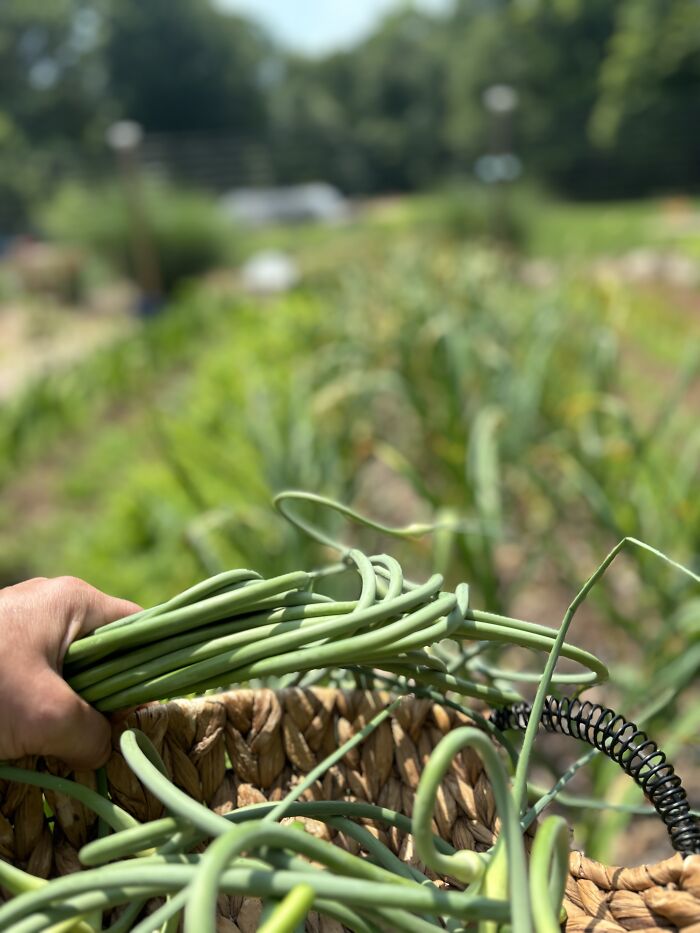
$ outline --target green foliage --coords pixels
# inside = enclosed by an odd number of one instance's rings
[[[677,189],[696,186],[700,146],[696,134],[688,130],[700,120],[700,105],[696,91],[700,77],[700,10],[696,4],[680,0],[661,2],[657,0],[627,0],[617,5],[615,31],[610,42],[609,50],[600,72],[600,90],[590,118],[590,133],[594,142],[607,151],[627,150],[636,154],[628,167],[636,184],[648,184],[659,172],[658,163],[664,160],[667,175]]]
[[[0,9],[0,109],[6,111],[21,130],[31,141],[51,143],[73,139],[85,143],[91,120],[99,106],[104,77],[100,57],[101,1],[89,3],[84,0],[58,0],[48,5],[38,0],[5,0]]]
[[[226,259],[233,237],[225,220],[212,201],[203,194],[177,189],[156,181],[148,181],[142,186],[141,205],[146,233],[155,251],[163,287],[168,293],[181,281],[206,271]],[[61,189],[41,213],[40,220],[46,231],[59,241],[78,244],[99,253],[117,269],[134,277],[136,273],[133,257],[134,223],[124,188],[116,184],[93,188],[69,183]]]
[[[8,116],[0,112],[0,230],[14,230],[21,229],[26,225],[28,208],[44,179],[41,167],[29,157],[30,148],[26,140]]]
[[[527,178],[575,198],[609,198],[697,188],[698,134],[691,131],[700,118],[697,87],[700,70],[698,6],[685,0],[624,0],[536,0],[461,0],[439,16],[404,6],[384,19],[370,36],[351,49],[311,60],[288,54],[251,22],[221,9],[210,0],[58,0],[52,4],[6,0],[0,6],[0,137],[7,137],[0,161],[0,223],[9,230],[26,229],[32,203],[40,203],[62,175],[102,176],[114,166],[104,139],[105,128],[117,117],[136,119],[169,150],[178,147],[180,136],[214,141],[218,133],[241,141],[242,155],[228,166],[214,154],[205,169],[174,157],[171,170],[228,186],[235,170],[243,183],[292,182],[323,178],[352,193],[419,189],[472,173],[476,159],[492,150],[512,149],[521,157]],[[507,82],[517,90],[520,105],[510,119],[488,114],[482,96],[489,85]]]
[[[69,371],[58,371],[34,382],[20,395],[5,402],[0,409],[0,449],[3,455],[0,470],[0,487],[36,460],[41,460],[48,450],[60,448],[62,440],[71,438],[84,432],[91,434],[95,425],[100,425],[108,413],[117,409],[126,400],[132,402],[139,398],[148,398],[162,376],[189,364],[198,351],[197,338],[202,330],[213,338],[219,327],[226,327],[229,319],[216,301],[196,302],[194,312],[190,302],[174,307],[118,342],[95,352]],[[105,430],[106,448],[113,455],[119,432]],[[66,478],[69,490],[72,482],[69,471]]]
[[[405,9],[388,17],[371,37],[352,50],[314,62],[292,62],[270,89],[271,132],[284,141],[282,169],[286,178],[299,171],[287,154],[301,151],[309,156],[304,163],[351,191],[413,189],[450,175],[470,173],[477,158],[492,149],[513,148],[522,158],[528,177],[576,197],[609,197],[698,184],[690,166],[697,164],[696,141],[686,128],[695,121],[698,56],[697,12],[685,1],[612,4],[605,0],[523,3],[515,1],[475,3],[465,0],[441,17]],[[488,115],[482,94],[489,85],[507,82],[515,87],[520,104],[510,120]]]
[[[694,325],[688,319],[680,332],[664,302],[657,309],[640,303],[635,292],[560,273],[547,285],[528,285],[518,259],[451,236],[438,237],[428,198],[392,222],[375,220],[367,231],[307,242],[307,289],[263,304],[241,299],[215,299],[205,286],[181,295],[168,312],[118,346],[37,387],[0,416],[0,444],[5,481],[0,559],[4,580],[35,574],[75,573],[103,588],[152,604],[221,567],[249,565],[266,574],[316,565],[329,556],[270,512],[271,496],[283,487],[300,487],[334,496],[390,525],[436,520],[443,525],[437,537],[390,547],[415,579],[437,566],[450,583],[468,579],[474,604],[552,622],[602,556],[624,535],[635,535],[690,565],[700,552],[700,503],[697,494],[700,437],[685,398],[698,372],[694,361],[681,373],[676,360]],[[683,709],[676,696],[700,671],[697,632],[696,595],[672,572],[633,552],[592,594],[586,624],[572,628],[572,639],[602,650],[615,673],[608,700],[630,714],[646,703],[650,683],[668,698],[669,721]],[[320,512],[310,516],[332,534],[374,552],[388,547],[380,533],[355,529]],[[598,236],[625,239],[617,222],[573,211],[569,226],[585,224],[591,244]],[[647,355],[661,346],[674,366],[665,391],[648,391],[648,370],[666,357]],[[579,830],[599,856],[610,841],[610,823],[596,819]],[[593,783],[602,790],[612,781],[603,759],[594,764]],[[486,649],[475,661],[490,670],[496,658]],[[662,740],[660,722],[651,718],[648,731]]]
[[[57,0],[49,5],[37,0],[7,0],[0,5],[0,233],[24,231],[30,227],[32,207],[50,194],[56,178],[67,171],[85,171],[89,162],[92,170],[99,165],[101,155],[96,144],[108,115],[105,108],[104,86],[106,81],[101,54],[102,0]]]
[[[267,42],[253,24],[239,17],[224,13],[206,0],[151,0],[147,5],[137,0],[121,0],[110,4],[109,30],[105,48],[105,59],[110,79],[110,88],[120,112],[126,117],[140,121],[149,131],[216,130],[235,128],[237,134],[259,133],[264,126],[265,104],[257,73],[263,55],[269,51]]]
[[[514,0],[475,3],[461,0],[444,16],[432,16],[407,8],[387,17],[370,37],[353,50],[315,62],[291,62],[269,89],[271,133],[290,143],[285,151],[300,150],[348,190],[416,188],[452,172],[470,171],[475,159],[493,146],[514,148],[521,156],[530,177],[577,196],[607,196],[681,184],[692,187],[697,183],[688,167],[697,163],[696,144],[686,127],[695,121],[698,59],[697,10],[685,1],[611,4],[605,0],[523,3]],[[487,114],[482,93],[489,84],[510,82],[519,94],[519,108],[509,126]],[[664,157],[672,144],[673,162]],[[660,125],[666,132],[653,138]]]
[[[139,596],[146,580],[150,597],[190,582],[199,566],[250,562],[264,571],[301,558],[288,534],[269,517],[268,504],[275,490],[295,485],[382,507],[371,492],[378,476],[399,489],[397,506],[426,516],[444,508],[467,519],[469,531],[448,541],[446,570],[457,565],[490,606],[508,608],[535,574],[554,559],[564,580],[580,578],[580,553],[565,546],[567,530],[596,554],[627,532],[651,540],[683,559],[694,553],[699,520],[690,491],[695,478],[694,433],[669,457],[684,428],[663,415],[652,439],[623,398],[616,336],[607,320],[609,295],[577,281],[530,291],[497,255],[474,248],[435,247],[429,252],[420,244],[375,252],[373,274],[359,276],[341,259],[342,278],[326,279],[316,298],[300,296],[276,301],[264,310],[238,303],[230,307],[192,296],[125,346],[111,389],[105,385],[107,359],[44,390],[5,433],[5,446],[35,457],[57,416],[57,401],[65,394],[63,425],[78,430],[95,416],[95,387],[136,407],[128,424],[114,426],[93,443],[66,477],[66,492],[77,501],[97,503],[104,520],[86,535],[66,533],[61,517],[61,553],[49,547],[50,559],[103,585]],[[143,397],[169,369],[182,369],[189,375],[158,398],[157,417],[140,410]],[[517,540],[530,558],[516,573],[502,573],[502,548]],[[656,604],[667,608],[674,596],[660,586]],[[414,558],[424,562],[431,554],[423,548]],[[638,624],[622,614],[620,625]]]
[[[528,246],[529,238],[534,225],[534,215],[537,210],[541,210],[544,197],[533,190],[517,186],[462,184],[455,183],[426,198],[419,210],[420,220],[428,229],[433,228],[437,236],[444,235],[458,242],[472,239],[490,241],[524,249]]]

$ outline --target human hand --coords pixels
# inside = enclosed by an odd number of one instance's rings
[[[106,595],[83,581],[72,577],[60,577],[55,579],[37,578],[0,590],[0,760],[10,760],[31,754],[53,755],[75,769],[94,769],[106,763],[111,749],[111,731],[108,721],[73,691],[60,674],[67,649],[75,639],[103,625],[138,611],[140,607],[131,602]]]

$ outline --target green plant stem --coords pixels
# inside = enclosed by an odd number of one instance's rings
[[[654,548],[634,538],[625,537],[613,548],[579,591],[567,610],[551,650],[533,703],[529,722],[525,733],[514,781],[513,793],[519,810],[523,811],[527,798],[527,774],[535,738],[554,670],[570,625],[578,609],[589,593],[624,547],[629,544],[647,551],[699,582],[699,576]]]
[[[0,779],[27,784],[61,793],[78,801],[95,813],[116,831],[127,830],[139,826],[138,822],[124,810],[95,791],[77,782],[43,772],[35,772],[0,763]]]
[[[309,885],[303,883],[292,889],[274,909],[269,918],[258,929],[258,933],[294,933],[298,926],[306,917],[313,904],[314,898],[314,889]],[[193,925],[186,916],[185,933],[196,933],[200,930],[204,931],[206,928],[197,925],[198,921],[195,916]]]
[[[172,817],[164,817],[132,829],[119,832],[106,839],[99,839],[85,845],[79,852],[80,860],[87,866],[100,865],[108,861],[143,852],[168,842],[183,825]],[[379,821],[398,828],[401,832],[408,833],[412,831],[411,819],[390,809],[358,801],[316,801],[298,802],[289,805],[286,815],[315,818],[323,820],[338,816],[359,820],[364,819]],[[261,803],[231,811],[222,816],[228,825],[242,823],[263,818],[276,807],[276,803]],[[455,850],[449,843],[434,835],[433,842],[437,850],[447,855],[454,854]],[[191,844],[195,845],[207,837],[210,833],[198,830],[191,837]]]
[[[467,919],[505,921],[510,917],[510,906],[505,902],[472,894],[442,890],[419,885],[372,882],[366,879],[339,877],[320,872],[313,875],[290,871],[233,868],[226,870],[221,879],[221,890],[226,893],[273,898],[283,897],[299,883],[310,882],[317,896],[340,901],[354,907],[366,907],[368,901],[391,907],[437,916],[446,915]],[[141,896],[153,896],[179,891],[193,880],[198,867],[170,857],[152,857],[141,860],[139,882],[134,884],[134,865],[130,862],[117,864],[56,879],[40,890],[21,895],[0,907],[0,928],[9,929],[10,925],[56,901],[90,893],[96,897],[117,891],[124,901]]]
[[[539,828],[535,836],[530,859],[530,894],[536,933],[561,933],[561,910],[569,869],[569,830],[566,821],[562,817],[553,816],[547,818]]]

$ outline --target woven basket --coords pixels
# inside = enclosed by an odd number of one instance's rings
[[[192,797],[219,812],[257,802],[280,799],[295,781],[364,725],[387,703],[387,695],[322,689],[291,689],[278,692],[239,690],[208,699],[147,706],[133,712],[115,728],[114,751],[106,769],[112,798],[141,822],[162,816],[162,806],[135,779],[118,750],[118,735],[124,728],[137,727],[149,736],[160,753],[173,781]],[[568,916],[566,931],[606,933],[627,930],[682,930],[700,933],[700,857],[673,858],[653,866],[630,869],[607,868],[572,852],[565,904]],[[422,767],[439,740],[454,727],[468,723],[466,717],[425,700],[408,699],[361,745],[350,752],[304,795],[304,799],[357,799],[372,802],[410,815]],[[40,789],[0,780],[0,857],[36,875],[47,878],[79,870],[78,849],[96,835],[96,817],[82,806],[60,794],[45,793],[54,814],[53,826],[48,822]],[[483,851],[492,845],[499,829],[492,792],[478,756],[468,749],[455,760],[442,785],[435,814],[437,832],[456,847]],[[220,931],[253,933],[262,907],[257,899],[223,895],[218,903]],[[410,836],[367,823],[368,828],[404,860],[418,865]],[[356,852],[357,844],[318,821],[306,820],[307,830]],[[306,930],[341,933],[338,923],[311,913]],[[19,764],[67,776],[57,761],[32,758]],[[75,778],[94,787],[94,773],[80,773]]]

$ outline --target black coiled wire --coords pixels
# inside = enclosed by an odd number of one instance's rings
[[[700,827],[691,813],[687,796],[680,779],[663,751],[634,723],[604,706],[574,698],[547,696],[540,721],[545,730],[573,736],[598,749],[615,762],[636,782],[662,819],[668,831],[673,848],[684,856],[700,852]],[[508,729],[526,730],[531,712],[531,704],[523,702],[496,710],[491,714],[491,721],[501,731]]]

